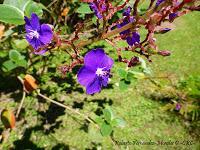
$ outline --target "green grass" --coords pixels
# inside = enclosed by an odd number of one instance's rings
[[[134,85],[126,91],[120,91],[118,87],[114,84],[120,80],[116,72],[118,67],[125,67],[125,65],[116,62],[113,71],[115,76],[113,77],[111,83],[114,89],[104,89],[100,94],[96,94],[93,96],[89,96],[84,93],[76,92],[68,94],[62,89],[50,97],[65,101],[66,104],[73,105],[74,100],[78,103],[84,103],[83,108],[79,111],[93,115],[95,110],[102,109],[101,104],[104,106],[111,104],[115,113],[126,121],[126,128],[116,128],[114,134],[113,133],[114,140],[121,141],[162,141],[174,141],[190,140],[194,141],[194,145],[188,147],[183,145],[169,146],[147,146],[129,145],[119,147],[123,149],[198,149],[199,145],[198,140],[190,135],[186,127],[187,122],[184,121],[174,113],[167,112],[160,109],[164,104],[160,102],[144,97],[141,91],[145,91],[145,89],[149,87],[140,86],[137,89]],[[90,124],[88,128],[84,126],[81,118],[77,116],[77,118],[63,110],[53,107],[49,109],[48,108],[49,104],[38,103],[39,99],[29,95],[26,99],[24,106],[26,109],[23,119],[17,123],[17,128],[11,132],[10,138],[2,145],[2,149],[8,149],[8,147],[17,146],[17,148],[22,149],[22,147],[35,149],[39,148],[52,149],[53,147],[56,149],[67,149],[68,147],[71,149],[83,149],[97,147],[102,147],[102,149],[114,149],[118,147],[111,142],[110,138],[102,137],[94,126]],[[200,45],[199,41],[200,37],[200,17],[198,13],[192,13],[177,20],[174,24],[176,26],[174,30],[164,35],[159,35],[158,42],[160,49],[171,50],[173,54],[169,57],[153,56],[153,63],[149,64],[153,70],[155,74],[159,74],[170,73],[174,74],[179,78],[193,74],[198,76],[200,72],[199,66],[200,52]],[[54,113],[61,113],[52,126],[48,123],[44,124],[42,120],[48,117],[53,118]],[[105,49],[110,55],[116,58],[113,48],[107,45]],[[48,133],[49,129],[57,123],[61,121],[58,127],[55,128],[53,132]],[[42,117],[41,115],[45,110],[49,110],[50,117],[47,114]],[[55,91],[57,92],[59,84],[48,81],[49,84],[55,83]],[[67,82],[68,78],[64,79],[60,78],[59,81]],[[105,43],[100,42],[92,45],[91,47],[97,45]],[[14,102],[9,105],[18,106]],[[142,85],[144,81],[136,83]],[[6,105],[1,103],[2,107]]]

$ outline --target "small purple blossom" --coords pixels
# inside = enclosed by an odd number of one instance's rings
[[[123,16],[130,16],[130,15],[132,8],[129,6],[125,11],[124,9]]]
[[[103,18],[103,12],[105,12],[107,8],[106,3],[106,1],[104,0],[98,0],[95,2],[93,2],[89,4],[90,8],[94,11],[95,15],[100,19]]]
[[[156,5],[157,6],[159,6],[161,3],[165,1],[166,0],[157,0]]]
[[[140,40],[140,36],[139,33],[135,32],[131,32],[131,30],[130,29],[120,32],[121,37],[122,39],[126,39],[127,43],[131,46],[139,44]],[[131,22],[132,22],[136,21],[134,19],[134,17],[130,16],[131,11],[131,7],[129,7],[125,10],[124,10],[123,14],[124,18],[122,23],[118,24],[117,27],[120,28]]]
[[[93,94],[101,91],[101,88],[107,86],[109,77],[110,77],[110,69],[112,68],[114,61],[110,57],[106,55],[103,49],[99,48],[95,49],[94,49],[87,53],[84,58],[84,66],[79,70],[78,75],[78,81],[81,85],[86,87],[86,93],[89,94]]]
[[[126,39],[127,43],[131,46],[132,46],[136,45],[140,43],[140,36],[137,32],[133,32],[132,35],[133,36],[128,36]]]
[[[177,103],[176,106],[175,110],[176,109],[178,112],[181,108],[181,104]]]
[[[40,25],[39,19],[37,15],[34,12],[33,14],[32,12],[30,20],[29,18],[25,16],[24,20],[25,20],[26,38],[26,39],[34,49],[35,50],[34,53],[37,54],[41,55],[45,53],[46,51],[45,49],[38,52],[38,49],[41,48],[42,48],[50,43],[53,37],[53,33],[51,27],[49,25],[45,24]]]

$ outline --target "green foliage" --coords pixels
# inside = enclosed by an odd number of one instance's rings
[[[90,8],[88,4],[86,3],[81,3],[80,6],[76,11],[77,13],[84,14],[89,14],[93,13]]]
[[[87,14],[89,14],[93,13],[90,8],[88,4],[86,3],[80,3],[80,5],[76,11],[79,15],[80,18],[85,18],[86,13]]]
[[[26,7],[31,0],[4,0],[4,4],[6,4],[17,8],[23,12],[25,11]]]
[[[129,86],[131,83],[132,82],[136,82],[137,79],[142,79],[146,78],[146,75],[142,72],[133,71],[129,69],[126,69],[120,68],[116,71],[118,71],[118,74],[120,78],[119,84],[119,88],[122,90],[127,90]]]
[[[0,21],[7,23],[18,25],[24,24],[24,15],[22,11],[15,7],[8,5],[4,4],[0,4]]]
[[[17,50],[10,50],[9,53],[9,60],[5,61],[2,65],[2,68],[4,72],[7,72],[12,70],[18,67],[22,67],[26,68],[27,66],[27,61],[26,61],[24,56],[20,54]]]
[[[37,3],[31,0],[4,0],[4,3],[2,4],[0,4],[0,21],[7,23],[13,24],[16,25],[21,25],[25,23],[24,21],[24,17],[25,15],[30,17],[31,13],[33,13],[33,12],[40,16],[42,16],[43,12],[42,8],[43,9],[45,9],[45,7],[39,3]]]
[[[183,90],[187,91],[188,94],[192,97],[196,98],[200,98],[200,76],[192,76],[188,77],[185,81],[184,79],[180,80],[180,82],[178,84],[178,88],[182,89]]]
[[[40,4],[33,1],[30,1],[27,5],[25,11],[25,15],[30,17],[33,12],[37,14],[38,16],[42,16],[43,14],[43,9],[42,11],[43,8]]]
[[[108,105],[103,111],[103,115],[101,116],[96,117],[95,122],[96,120],[96,122],[100,127],[100,129],[102,136],[108,136],[112,134],[110,133],[112,133],[114,129],[112,128],[117,127],[125,127],[125,123],[126,124],[124,120],[121,118],[116,117],[113,112],[110,106],[109,108]]]

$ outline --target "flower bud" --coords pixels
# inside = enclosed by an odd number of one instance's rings
[[[24,84],[26,92],[28,92],[28,93],[33,91],[34,90],[38,88],[38,85],[36,83],[36,79],[32,76],[28,74],[26,76],[25,74],[24,80]]]
[[[155,33],[159,33],[163,34],[168,32],[172,29],[168,28],[161,28],[161,29],[155,32]]]
[[[175,108],[178,112],[181,108],[181,104],[177,103]]]
[[[133,57],[132,57],[128,64],[128,67],[130,67],[138,65],[140,63],[139,58],[140,57],[135,56]]]
[[[193,2],[193,0],[184,0],[184,3],[188,3]]]
[[[6,128],[11,128],[12,130],[15,126],[15,117],[12,111],[5,109],[1,112],[1,120],[3,124]]]
[[[171,52],[167,50],[162,50],[164,51],[158,51],[158,54],[164,56],[170,56],[171,54]]]

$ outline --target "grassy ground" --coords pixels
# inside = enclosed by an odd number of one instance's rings
[[[56,93],[50,96],[80,109],[80,111],[91,115],[95,114],[92,112],[101,113],[102,106],[111,105],[115,113],[126,121],[126,128],[116,128],[112,138],[117,141],[163,141],[167,142],[171,140],[173,142],[177,141],[190,140],[194,143],[192,146],[186,146],[179,144],[175,146],[153,146],[135,145],[117,146],[113,144],[110,138],[102,137],[92,124],[88,126],[79,117],[75,117],[64,110],[52,104],[44,104],[44,100],[31,96],[27,96],[26,100],[24,105],[26,109],[23,114],[23,118],[17,124],[17,128],[11,132],[9,139],[1,145],[2,150],[11,147],[22,150],[23,149],[90,149],[94,148],[111,149],[189,149],[199,149],[199,141],[190,135],[186,127],[187,123],[173,113],[166,112],[160,109],[164,104],[161,102],[150,99],[144,96],[141,91],[145,91],[147,87],[141,86],[143,89],[134,86],[126,91],[120,91],[118,87],[114,84],[119,81],[118,76],[114,76],[109,87],[114,89],[105,89],[99,94],[92,96],[85,95],[79,87],[75,92],[67,94],[62,88],[59,92],[56,83],[51,80],[48,83],[52,85],[55,84],[55,89],[51,89],[53,94],[56,90]],[[155,56],[153,58],[153,63],[150,65],[155,74],[161,74],[170,73],[174,74],[179,78],[193,74],[199,75],[200,71],[198,62],[200,58],[200,45],[199,41],[200,37],[200,17],[198,13],[192,13],[177,20],[174,24],[174,30],[164,35],[159,35],[158,42],[161,49],[165,49],[172,50],[172,56],[163,58]],[[114,50],[111,47],[106,45],[105,50],[110,53],[111,56],[116,56],[113,54]],[[69,78],[61,79],[60,77],[58,86],[63,84],[59,83],[69,82]],[[117,68],[125,65],[116,62],[113,72],[116,72]],[[149,86],[144,81],[140,81],[138,84]],[[16,108],[17,105],[14,101],[9,104]],[[15,100],[20,98],[13,96]],[[103,44],[100,42],[93,45]],[[1,106],[5,106],[7,104],[0,104]]]

